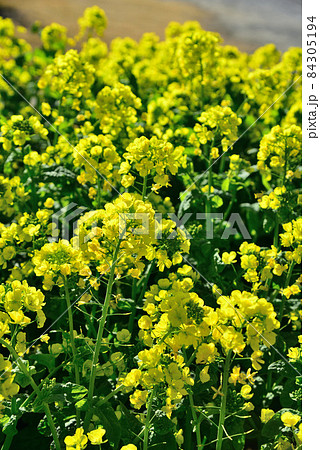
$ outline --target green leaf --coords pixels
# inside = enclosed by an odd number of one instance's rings
[[[117,448],[121,437],[121,427],[118,419],[112,407],[108,404],[104,404],[103,406],[99,407],[94,407],[93,410],[94,412],[100,419],[104,429],[106,430],[106,436],[109,441],[115,445],[113,446]]]
[[[46,367],[49,371],[52,371],[55,367],[55,358],[53,355],[49,354],[46,354],[39,353],[31,355],[29,357],[30,360],[37,362],[42,365]]]
[[[79,401],[80,400],[87,395],[88,390],[87,389],[87,388],[81,385],[67,383],[71,385],[71,389],[70,393],[73,400]]]
[[[57,166],[54,168],[49,169],[51,170],[45,171],[44,171],[42,175],[43,177],[43,181],[49,183],[47,182],[53,181],[51,182],[56,182],[60,180],[69,179],[74,179],[77,177],[74,173],[67,169],[63,166]]]
[[[232,440],[224,439],[222,449],[225,450],[243,450],[245,445],[244,424],[244,420],[239,419],[235,421],[233,417],[230,424],[227,420],[225,425],[228,433]]]
[[[283,427],[284,426],[280,418],[281,415],[279,411],[266,423],[263,426],[261,432],[263,437],[264,436],[270,438],[275,438],[280,432],[280,431]]]
[[[262,435],[269,438],[274,438],[278,435],[279,435],[281,431],[284,426],[283,422],[281,420],[281,415],[285,412],[290,412],[293,414],[299,414],[300,416],[300,413],[292,409],[288,408],[283,408],[274,415],[268,422],[263,425],[262,430]]]
[[[191,206],[193,198],[193,192],[188,191],[183,197],[182,195],[182,200],[179,206],[178,215],[179,217],[183,216],[183,214],[191,209]]]
[[[285,383],[282,391],[280,397],[280,402],[282,407],[293,407],[297,406],[295,400],[289,395],[297,389],[297,385],[296,384],[295,379],[290,379]]]
[[[269,365],[268,368],[269,371],[274,371],[277,375],[281,374],[285,376],[287,379],[287,377],[291,377],[296,375],[296,371],[286,362],[282,360],[278,360]]]
[[[12,373],[15,373],[15,382],[21,386],[23,388],[29,386],[30,382],[30,378],[23,373],[18,365],[17,365],[12,369]],[[33,375],[37,373],[35,366],[31,365],[30,365],[28,360],[22,360],[23,364],[28,368],[29,375]]]
[[[211,203],[214,208],[218,208],[222,206],[223,204],[223,200],[220,196],[216,195],[214,195],[211,199]]]
[[[12,415],[10,416],[6,416],[4,422],[2,421],[3,424],[2,431],[5,435],[13,436],[17,434],[18,432],[16,428],[17,424],[17,419],[18,419],[16,415]]]
[[[77,402],[87,395],[87,389],[86,387],[69,382],[64,384],[59,383],[46,387],[41,390],[41,394],[39,398],[34,402],[33,409],[35,412],[39,412],[43,410],[43,402],[48,404],[53,403],[59,401],[68,404]]]
[[[173,432],[171,431],[164,434],[157,434],[153,428],[152,428],[150,433],[149,434],[149,444],[150,442],[149,448],[160,450],[166,449],[167,450],[175,450],[177,449],[177,445]]]
[[[272,363],[268,366],[268,370],[273,371],[278,374],[279,374],[285,371],[287,366],[285,362],[283,360],[279,360]]]
[[[274,443],[268,443],[264,444],[261,446],[261,450],[274,450]]]
[[[166,435],[174,426],[173,422],[169,419],[163,411],[159,410],[155,412],[155,413],[153,421],[153,425],[155,433],[161,435]]]
[[[134,414],[129,411],[124,404],[120,401],[119,403],[121,408],[122,413],[123,413],[120,420],[122,427],[122,433],[123,435],[127,435],[129,439],[130,439],[140,434],[141,431],[143,426],[142,425],[140,421],[136,418]],[[124,438],[124,436],[121,437]]]
[[[81,400],[75,403],[75,407],[80,410],[83,411],[87,411],[89,406],[88,403],[89,402],[85,399],[81,399]]]
[[[263,230],[267,233],[269,234],[274,229],[275,225],[275,217],[273,213],[266,212],[264,215],[263,222]]]
[[[225,178],[222,183],[221,185],[221,189],[224,191],[228,191],[229,189],[230,184],[230,180],[229,178]]]

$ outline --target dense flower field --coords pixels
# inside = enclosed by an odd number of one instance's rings
[[[2,449],[74,449],[95,448],[128,450],[167,449],[266,449],[301,449],[301,48],[291,48],[282,55],[271,43],[249,55],[223,43],[220,35],[202,30],[197,22],[169,24],[164,42],[149,32],[138,43],[129,38],[113,40],[109,49],[101,37],[108,22],[101,8],[91,7],[79,20],[79,34],[71,38],[63,25],[33,26],[33,31],[40,34],[42,45],[33,50],[10,19],[0,19],[0,192],[0,282],[0,416]]]

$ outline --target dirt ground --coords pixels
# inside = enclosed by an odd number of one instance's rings
[[[138,40],[144,32],[154,32],[163,38],[165,28],[170,21],[177,21],[182,23],[188,20],[198,20],[205,29],[212,31],[219,31],[227,44],[237,45],[241,50],[252,51],[255,47],[250,43],[232,38],[218,19],[215,14],[188,3],[177,1],[146,0],[21,0],[0,0],[0,15],[12,18],[15,22],[28,28],[38,19],[44,26],[53,22],[57,22],[66,26],[71,37],[78,32],[77,18],[81,16],[85,8],[89,6],[97,5],[105,10],[109,22],[105,37],[106,41],[110,42],[114,37],[124,37],[128,36]],[[39,43],[38,37],[28,32],[27,39],[33,46]]]

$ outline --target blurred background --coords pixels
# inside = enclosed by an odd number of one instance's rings
[[[66,26],[71,36],[78,32],[77,19],[83,12],[86,7],[96,5],[104,9],[109,20],[109,24],[105,37],[108,43],[115,37],[123,37],[128,36],[138,40],[144,32],[155,32],[163,39],[165,26],[171,21],[183,22],[187,20],[198,20],[204,29],[219,32],[222,36],[225,43],[238,46],[241,50],[252,52],[259,46],[272,42],[282,51],[292,46],[301,46],[301,0],[153,0],[8,0],[0,0],[0,15],[12,18],[16,24],[22,25],[28,28],[37,20],[44,26],[56,21]],[[27,40],[33,44],[38,44],[37,36],[29,34]]]

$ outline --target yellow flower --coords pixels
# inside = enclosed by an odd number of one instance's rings
[[[6,260],[10,260],[15,256],[16,252],[14,247],[12,246],[8,246],[3,249],[2,255]]]
[[[241,384],[245,384],[246,377],[247,376],[243,373],[239,371],[241,370],[239,366],[235,367],[234,366],[232,372],[230,375],[229,380],[228,378],[229,383],[236,385],[237,382]]]
[[[249,412],[253,411],[255,407],[254,406],[251,402],[247,402],[245,403],[244,404],[243,409],[248,412]]]
[[[86,448],[88,440],[87,436],[84,433],[84,429],[82,428],[77,428],[75,434],[72,436],[67,436],[64,440],[64,441],[66,445],[66,450],[81,450],[85,448]]]
[[[203,383],[205,383],[209,381],[210,379],[210,375],[208,374],[209,366],[206,366],[201,370],[200,375],[200,381]]]
[[[276,413],[271,409],[263,409],[265,408],[261,409],[261,422],[264,423],[268,422],[274,415]]]
[[[296,436],[300,443],[302,443],[302,423],[300,423],[299,426],[299,430],[296,434]]]
[[[214,386],[211,386],[211,388],[215,393],[212,398],[213,400],[219,396],[223,397],[224,394],[222,392],[222,385],[220,385],[217,390]]]
[[[213,362],[217,353],[217,351],[214,343],[210,343],[208,344],[204,343],[199,346],[197,353],[196,364],[204,364],[208,363]]]
[[[252,390],[251,386],[247,385],[243,385],[245,386],[242,386],[240,393],[242,397],[246,400],[248,400],[252,398],[254,394],[250,392],[252,391]]]
[[[50,341],[50,336],[47,334],[45,334],[41,336],[40,339],[41,342],[48,343],[49,339]]]
[[[129,445],[122,446],[120,450],[137,450],[137,447],[133,444],[127,444]]]
[[[131,333],[126,329],[122,329],[122,330],[117,332],[117,339],[121,342],[126,342],[130,341]]]
[[[183,431],[182,429],[179,429],[179,431],[175,433],[175,439],[179,447],[181,447],[184,442]]]
[[[286,426],[292,428],[301,420],[301,416],[294,414],[288,411],[281,415],[281,420],[284,424]]]
[[[92,445],[99,445],[103,443],[103,436],[105,435],[106,431],[106,430],[102,428],[98,428],[98,429],[92,431],[88,433],[88,437]],[[104,442],[106,442],[105,440]]]
[[[150,317],[145,315],[139,319],[138,324],[139,328],[143,329],[147,329],[145,330],[152,328],[152,322]]]
[[[44,204],[44,207],[47,208],[52,208],[54,204],[54,199],[53,199],[49,197],[50,198],[47,198]]]
[[[43,115],[45,116],[49,116],[51,113],[51,108],[50,104],[49,104],[45,102],[44,101],[41,105],[41,110]]]
[[[251,356],[252,365],[253,369],[258,370],[259,370],[263,367],[260,365],[264,364],[264,360],[261,357],[263,356],[263,352],[259,350],[255,351],[254,351]]]
[[[287,354],[288,358],[292,361],[295,361],[299,359],[301,356],[301,349],[300,349],[296,347],[290,347]]]
[[[88,30],[89,32],[94,29],[98,36],[102,36],[107,26],[108,21],[106,16],[103,10],[97,6],[93,6],[85,9],[84,13],[82,17],[78,19],[78,21],[80,28],[80,37]]]
[[[142,373],[139,369],[132,369],[126,376],[123,381],[122,384],[127,387],[132,387],[137,386],[138,382],[139,383]]]
[[[41,41],[42,39],[44,49],[52,51],[64,50],[67,43],[67,36],[65,27],[56,23],[53,23],[43,28],[41,32]],[[50,115],[51,110],[49,103],[43,103],[41,108],[44,115]]]
[[[225,264],[232,264],[236,262],[236,253],[237,252],[233,251],[229,253],[225,252],[222,255],[222,262]]]
[[[130,397],[130,401],[133,406],[135,409],[139,409],[146,403],[148,395],[148,391],[142,391],[138,389],[136,389],[132,395]]]
[[[19,332],[16,337],[17,342],[15,346],[15,349],[20,357],[21,356],[26,352],[26,334],[27,333]]]

